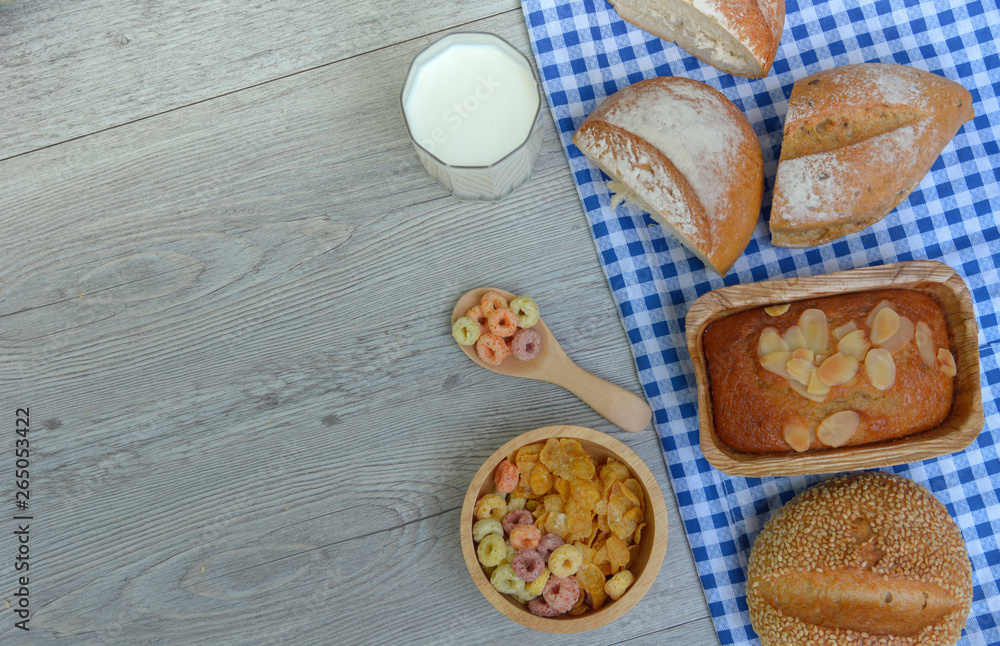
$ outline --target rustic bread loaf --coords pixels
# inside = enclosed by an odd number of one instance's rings
[[[703,83],[682,77],[658,77],[627,86],[607,99],[586,118],[572,138],[575,145],[596,165],[615,180],[608,185],[621,198],[632,200],[703,261],[723,276],[747,246],[758,219],[763,192],[763,166],[760,145],[746,117],[719,91]]]
[[[954,395],[956,366],[941,306],[933,296],[923,292],[896,289],[855,293],[792,303],[786,307],[750,309],[709,323],[702,338],[710,380],[710,394],[714,429],[720,441],[733,450],[746,453],[782,453],[868,444],[911,435],[938,427],[949,415]]]
[[[619,14],[624,20],[665,40],[676,42],[680,47],[708,64],[731,74],[749,77],[762,77],[767,75],[775,57],[784,26],[785,12],[784,0],[609,0]]]
[[[957,642],[970,611],[972,595],[971,566],[963,537],[946,509],[926,488],[899,476],[878,472],[840,476],[805,491],[787,504],[767,522],[753,544],[748,565],[747,598],[752,625],[765,646],[789,646],[826,643],[869,645],[894,644],[901,646],[950,646]]]
[[[963,87],[940,76],[905,66],[872,63],[844,66],[815,74],[795,82],[789,102],[770,218],[772,241],[776,246],[805,247],[823,244],[877,223],[911,193],[964,122],[973,117],[971,94]]]

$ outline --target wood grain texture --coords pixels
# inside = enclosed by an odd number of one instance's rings
[[[705,294],[692,304],[686,319],[687,344],[698,382],[699,419],[701,448],[709,462],[725,473],[753,477],[841,472],[910,463],[962,450],[976,438],[984,426],[979,365],[978,327],[968,287],[954,269],[937,261],[921,260],[843,271],[825,275],[769,281],[724,287]],[[710,383],[702,339],[707,325],[717,319],[753,308],[875,289],[908,289],[930,293],[941,303],[950,337],[954,344],[958,369],[954,401],[948,418],[937,428],[891,442],[789,454],[751,454],[734,451],[725,445],[714,432]]]
[[[486,460],[473,477],[463,501],[459,530],[465,564],[477,588],[497,610],[520,624],[538,631],[563,634],[591,631],[609,624],[630,611],[651,588],[661,568],[668,541],[669,525],[663,496],[653,475],[643,461],[626,446],[608,435],[589,428],[566,425],[556,425],[533,430],[513,438],[499,448]],[[476,519],[474,514],[477,501],[495,490],[494,477],[498,463],[521,447],[548,440],[554,438],[573,438],[578,440],[589,456],[600,466],[611,458],[625,464],[642,485],[644,492],[645,525],[638,554],[629,568],[636,581],[621,598],[612,600],[600,609],[577,616],[564,615],[553,618],[539,617],[529,612],[526,607],[513,601],[493,588],[479,561],[472,535],[472,527]]]
[[[0,192],[0,412],[30,406],[32,450],[32,619],[27,636],[0,610],[0,642],[18,644],[298,644],[471,643],[536,640],[538,634],[499,615],[477,591],[463,565],[457,533],[462,498],[474,473],[494,448],[527,429],[570,422],[607,432],[626,443],[650,467],[667,496],[669,524],[681,528],[656,433],[623,434],[559,387],[480,371],[455,349],[447,320],[459,295],[476,285],[501,284],[545,302],[547,322],[572,333],[559,340],[582,369],[639,393],[635,368],[553,126],[546,113],[544,146],[531,181],[499,204],[462,203],[447,195],[423,170],[404,133],[397,98],[408,61],[447,23],[494,32],[529,52],[522,14],[516,8],[482,21],[465,4],[390,9],[372,19],[373,5],[303,5],[297,38],[320,42],[330,21],[353,40],[321,65],[275,79],[268,64],[248,76],[185,71],[180,58],[148,58],[165,84],[143,77],[150,91],[86,106],[110,78],[132,83],[136,74],[127,62],[103,54],[93,34],[117,31],[117,9],[98,7],[99,21],[68,1],[41,5],[21,1],[0,6],[3,64],[21,66],[0,101],[4,115]],[[686,540],[671,540],[659,578],[630,614],[587,635],[596,642],[717,644]],[[232,69],[251,68],[266,47],[224,19],[229,2],[201,3],[169,30],[161,18],[174,9],[142,5],[131,18],[135,34],[161,34],[163,51],[211,60],[199,43],[210,40]],[[12,527],[0,518],[0,563],[13,563]],[[296,12],[290,3],[277,2],[236,11]],[[71,88],[76,73],[102,75],[94,87]],[[0,589],[9,601],[13,580],[0,574]],[[14,438],[0,436],[0,452],[8,456]],[[274,51],[272,62],[284,71],[286,54]],[[192,91],[165,107],[186,82]],[[36,77],[53,73],[61,90]],[[552,637],[552,643],[579,643],[574,637]]]
[[[97,0],[43,3],[20,0],[0,4],[0,75],[6,89],[2,102],[4,119],[0,121],[0,159],[78,137],[326,65],[384,47],[388,38],[400,42],[520,8],[515,1],[491,2],[471,0],[443,3],[426,0],[383,0],[379,2],[246,2],[227,0],[194,3],[104,2]]]

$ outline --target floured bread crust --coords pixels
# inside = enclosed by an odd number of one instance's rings
[[[706,63],[731,74],[749,77],[762,77],[767,75],[775,57],[784,25],[785,11],[784,0],[609,0],[619,15],[625,20],[665,40],[676,42],[679,46]]]
[[[963,87],[937,75],[905,66],[873,63],[843,66],[796,81],[790,99],[772,206],[770,225],[775,246],[806,247],[822,244],[863,229],[880,220],[912,192],[962,124],[973,116],[971,95]]]
[[[765,646],[831,643],[869,645],[894,644],[900,646],[951,646],[957,642],[970,611],[972,595],[971,567],[963,536],[943,505],[922,486],[899,476],[878,472],[839,476],[805,491],[779,510],[765,525],[753,544],[748,565],[747,598],[752,625]]]
[[[704,83],[681,77],[660,77],[636,83],[617,92],[591,113],[572,138],[577,147],[609,176],[629,189],[629,196],[695,254],[721,274],[725,274],[746,247],[757,223],[763,192],[763,164],[759,143],[745,116],[724,95]]]

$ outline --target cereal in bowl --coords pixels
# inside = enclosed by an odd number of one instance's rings
[[[644,489],[626,465],[611,458],[602,464],[595,463],[577,439],[555,438],[519,448],[498,465],[495,491],[481,497],[476,506],[477,521],[472,530],[481,564],[497,591],[507,594],[537,616],[577,615],[602,608],[609,600],[618,600],[636,580],[629,568],[636,560],[645,523]],[[498,301],[493,303],[494,312],[503,307]]]

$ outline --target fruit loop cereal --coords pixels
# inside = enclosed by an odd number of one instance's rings
[[[538,554],[535,550],[521,550],[515,556],[512,562],[513,569],[517,576],[526,582],[532,582],[542,574],[546,567],[545,562]]]
[[[467,318],[471,319],[479,324],[481,334],[488,332],[488,317],[484,314],[480,305],[476,305],[467,311],[464,316]]]
[[[481,564],[488,567],[498,566],[503,560],[507,553],[507,547],[502,537],[495,534],[487,534],[479,543],[477,550],[477,556]]]
[[[571,577],[559,577],[553,574],[548,580],[543,591],[543,597],[550,607],[561,612],[568,612],[576,604],[580,594],[580,588],[576,579]]]
[[[541,338],[537,331],[521,329],[514,335],[511,347],[511,350],[516,358],[523,361],[529,361],[537,357],[541,349]],[[466,345],[471,345],[471,343],[467,343]]]
[[[581,615],[622,597],[636,580],[630,569],[638,555],[640,538],[645,524],[645,492],[626,465],[611,458],[603,464],[596,464],[577,439],[560,438],[522,447],[505,458],[498,466],[495,477],[498,492],[481,496],[474,510],[477,521],[473,526],[473,537],[479,544],[477,555],[495,588],[523,604],[536,616]]]
[[[498,491],[504,494],[509,494],[515,489],[519,479],[519,475],[516,465],[509,460],[504,460],[498,466],[494,478],[494,482]]]
[[[528,604],[529,611],[533,614],[544,617],[555,617],[563,613],[553,608],[545,601],[543,597],[539,596],[531,600]]]
[[[534,300],[526,296],[520,296],[512,300],[509,305],[503,296],[495,292],[489,292],[482,296],[480,304],[475,305],[453,323],[452,334],[458,344],[465,346],[475,346],[479,358],[489,366],[499,366],[510,355],[521,361],[531,361],[540,354],[542,343],[541,336],[537,331],[527,329],[537,324],[539,318],[538,307]]]
[[[491,518],[479,520],[473,525],[473,537],[475,542],[478,543],[488,534],[497,534],[502,540],[504,536],[504,528],[500,521]]]
[[[532,513],[524,509],[519,510],[509,511],[502,521],[502,529],[509,535],[517,525],[529,524],[533,524],[535,519]]]
[[[490,333],[487,333],[480,336],[476,344],[477,353],[481,360],[491,366],[499,366],[510,353],[503,339]]]
[[[508,308],[517,316],[518,326],[525,329],[533,327],[538,322],[539,316],[539,309],[533,298],[526,296],[519,296],[511,301]]]
[[[528,591],[526,584],[524,589],[510,595],[519,602],[523,604],[527,604],[536,597],[539,595],[532,593]]]
[[[518,329],[516,316],[508,308],[497,308],[488,318],[488,325],[490,332],[500,337],[512,337]]]
[[[474,345],[481,335],[481,328],[479,324],[471,318],[463,316],[458,318],[453,325],[452,330],[452,335],[459,344],[465,346],[470,346]]]
[[[508,511],[505,499],[496,494],[488,494],[479,500],[476,506],[475,513],[476,518],[480,520],[490,518],[501,520],[505,517]]]
[[[539,576],[532,581],[527,583],[525,587],[525,592],[533,595],[531,596],[538,596],[542,595],[546,583],[551,574],[547,568],[543,568],[543,569]]]
[[[560,536],[552,533],[548,533],[542,537],[537,548],[536,548],[540,556],[547,562],[552,552],[557,548],[565,544],[563,540]]]
[[[488,292],[481,297],[480,305],[483,314],[488,317],[498,308],[508,308],[508,302],[503,296],[495,292]]]
[[[577,573],[583,562],[583,554],[581,549],[575,545],[566,545],[564,544],[554,550],[549,558],[548,563],[550,571],[557,577],[567,578]]]
[[[510,533],[510,542],[516,549],[521,550],[532,549],[537,546],[541,536],[540,531],[535,525],[531,524],[515,526]]]
[[[508,539],[505,543],[506,553],[502,561],[502,564],[512,564],[513,559],[516,555],[517,551],[511,544]]]
[[[513,594],[524,589],[525,581],[517,577],[512,566],[508,564],[502,564],[493,573],[490,578],[491,585],[501,593],[509,594]]]

